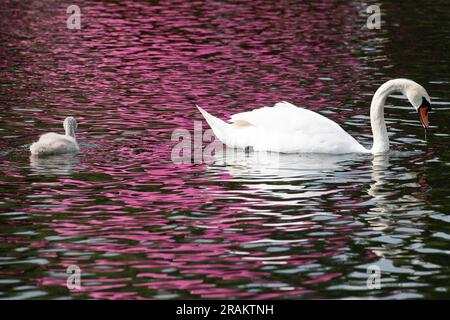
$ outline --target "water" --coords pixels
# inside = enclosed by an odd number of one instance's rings
[[[68,1],[1,1],[0,12],[0,299],[51,299],[310,298],[449,298],[450,281],[449,132],[450,101],[448,51],[450,44],[450,17],[446,1],[398,1],[393,5],[382,0],[382,30],[365,30],[365,3],[336,1],[277,3],[259,1],[245,2],[124,1],[120,2],[77,1],[82,13],[81,30],[66,29]],[[372,94],[382,82],[395,77],[409,77],[427,87],[435,109],[430,115],[431,127],[426,136],[416,113],[400,95],[389,99],[385,110],[393,150],[386,156],[355,155],[335,156],[313,155],[263,155],[238,153],[231,157],[217,156],[208,163],[172,163],[170,156],[175,143],[170,137],[175,129],[194,130],[194,121],[203,119],[194,106],[196,102],[220,118],[284,100],[312,109],[336,121],[366,147],[371,145],[369,106]],[[82,150],[80,155],[38,159],[30,158],[28,147],[40,134],[51,131],[62,132],[62,120],[70,114],[80,122],[77,134]],[[66,286],[66,267],[77,264],[82,270],[82,289],[70,291]],[[367,289],[367,268],[374,265],[381,269],[381,289]]]

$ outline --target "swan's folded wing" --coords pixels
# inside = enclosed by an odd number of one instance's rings
[[[338,131],[344,131],[340,126],[331,120],[315,112],[299,107],[287,102],[281,102],[272,107],[265,107],[246,112],[236,114],[231,117],[230,122],[237,124],[248,123],[256,127],[265,128],[269,130],[275,130],[278,132],[285,132],[301,130],[303,131],[318,132],[325,133],[323,132]]]

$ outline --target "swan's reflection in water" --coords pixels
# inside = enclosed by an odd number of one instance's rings
[[[424,175],[418,180],[418,174],[404,168],[396,168],[396,163],[406,157],[410,160],[411,154],[394,153],[379,155],[319,155],[315,154],[303,155],[297,154],[253,153],[237,152],[228,156],[217,157],[209,170],[225,170],[231,177],[230,181],[240,183],[246,187],[242,190],[230,189],[225,196],[235,197],[237,192],[244,201],[252,201],[257,204],[248,209],[249,214],[262,216],[269,215],[276,219],[262,225],[273,229],[272,236],[269,240],[274,247],[281,239],[286,244],[291,240],[302,241],[308,246],[316,247],[318,256],[335,256],[328,264],[351,260],[355,255],[353,246],[357,246],[363,258],[356,260],[368,262],[354,265],[347,275],[349,279],[348,284],[335,287],[343,290],[366,290],[366,267],[374,264],[380,267],[385,282],[394,287],[401,277],[417,274],[416,268],[428,268],[430,264],[417,258],[418,254],[414,250],[425,246],[422,233],[427,228],[423,221],[426,217],[425,204],[419,183],[424,181]],[[327,243],[328,247],[324,248],[322,243]]]
[[[79,157],[75,154],[65,154],[63,155],[57,155],[46,157],[39,157],[32,155],[30,157],[30,167],[33,174],[44,175],[42,174],[65,175],[69,175],[76,171],[79,167],[80,163]]]
[[[391,168],[389,161],[389,155],[378,155],[373,158],[372,165],[372,182],[368,191],[373,204],[368,211],[367,215],[363,215],[366,219],[369,229],[378,232],[379,236],[371,239],[377,239],[382,245],[372,251],[378,256],[383,257],[391,256],[396,253],[403,251],[403,244],[407,239],[413,241],[415,247],[423,245],[422,239],[423,225],[422,219],[427,215],[425,208],[426,203],[425,196],[421,193],[420,184],[426,184],[426,176],[421,176],[419,180],[417,172],[404,172],[400,173]],[[403,179],[399,179],[399,175],[403,175]],[[405,183],[401,183],[404,178]]]
[[[373,182],[370,186],[368,193],[372,198],[378,202],[385,200],[386,196],[382,191],[383,187],[385,183],[385,176],[389,168],[389,156],[386,154],[381,154],[373,156],[372,165],[372,178]]]
[[[386,154],[381,154],[379,155],[375,155],[372,161],[372,182],[368,191],[368,195],[370,195],[373,204],[368,213],[369,218],[366,220],[371,229],[381,231],[389,228],[389,214],[392,214],[399,205],[395,204],[396,200],[392,201],[390,198],[395,191],[387,188],[387,183],[386,179],[391,173],[389,170],[389,156]]]
[[[210,166],[210,170],[224,170],[232,177],[232,181],[241,183],[248,188],[243,190],[239,190],[240,193],[255,194],[264,194],[271,197],[265,200],[267,204],[276,204],[279,200],[285,205],[292,205],[305,204],[306,199],[312,203],[321,196],[338,192],[342,187],[342,182],[348,183],[355,183],[368,182],[370,178],[367,172],[361,176],[361,170],[349,171],[349,165],[355,161],[359,162],[367,160],[367,155],[348,154],[342,155],[314,154],[284,154],[269,152],[253,152],[247,153],[242,150],[235,149],[215,157],[214,162]]]
[[[269,193],[279,200],[288,200],[306,197],[312,200],[317,196],[357,188],[363,199],[356,199],[359,203],[364,200],[363,206],[369,209],[368,212],[377,215],[383,215],[411,209],[420,209],[424,204],[423,197],[415,193],[409,194],[401,191],[406,187],[416,187],[416,192],[420,186],[417,182],[417,172],[400,172],[390,167],[389,154],[371,155],[346,154],[340,155],[316,154],[283,154],[267,152],[246,152],[238,149],[216,156],[210,165],[210,170],[217,171],[223,170],[232,177],[230,181],[239,182],[248,187],[247,192],[256,192]],[[408,154],[395,153],[396,157],[410,156]],[[425,179],[423,175],[420,180],[423,184]]]
[[[296,177],[313,173],[335,170],[341,167],[341,162],[354,158],[356,155],[338,155],[316,154],[287,154],[272,152],[246,152],[240,149],[236,149],[229,151],[227,148],[227,152],[215,158],[214,165],[226,165],[230,173],[234,176],[252,176],[282,178],[289,178]]]
[[[425,205],[424,195],[421,194],[421,185],[426,184],[426,178],[423,174],[419,180],[417,172],[399,172],[392,169],[389,162],[389,155],[375,155],[372,161],[372,181],[368,193],[371,197],[373,204],[369,212],[373,218],[378,217],[378,222],[376,223],[372,220],[372,225],[374,229],[381,230],[389,228],[389,222],[395,219],[395,215],[400,214],[408,213],[412,214],[417,213],[424,209]],[[401,183],[403,179],[406,183]]]

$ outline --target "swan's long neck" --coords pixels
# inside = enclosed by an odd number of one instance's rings
[[[391,94],[395,92],[399,92],[404,93],[405,89],[408,84],[410,80],[404,79],[397,79],[388,81],[381,86],[379,88],[375,93],[371,102],[370,115],[371,125],[373,136],[373,146],[371,150],[372,154],[385,152],[389,150],[389,140],[388,136],[385,122],[384,117],[384,105],[387,97]]]

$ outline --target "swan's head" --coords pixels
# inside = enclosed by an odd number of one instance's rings
[[[429,96],[425,89],[420,85],[413,81],[405,87],[405,94],[409,101],[419,114],[422,123],[425,129],[429,127],[428,111],[431,111],[431,101]]]
[[[67,136],[68,135],[73,137],[75,136],[75,132],[77,128],[77,122],[75,118],[70,116],[70,117],[65,118],[63,125],[65,130]]]

